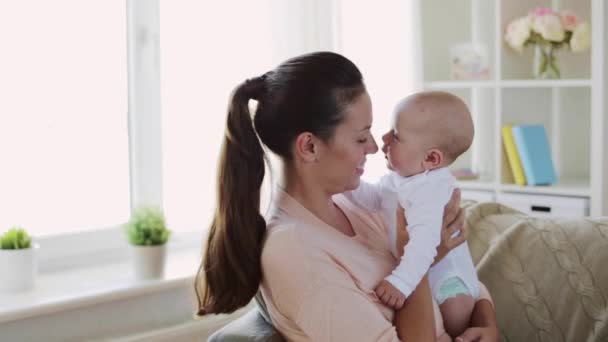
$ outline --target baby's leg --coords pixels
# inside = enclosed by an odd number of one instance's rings
[[[448,334],[454,338],[461,335],[469,326],[471,317],[475,303],[475,299],[471,295],[463,281],[458,277],[452,277],[447,279],[440,285],[439,292],[436,296],[442,316],[445,329]]]
[[[443,319],[444,326],[448,334],[454,338],[461,335],[470,325],[470,319],[475,304],[475,300],[473,297],[466,295],[460,295],[448,299],[440,305],[440,309]]]

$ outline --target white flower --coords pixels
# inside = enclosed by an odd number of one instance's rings
[[[508,45],[517,51],[521,53],[525,42],[526,42],[530,35],[531,23],[531,19],[527,16],[515,20],[508,25],[505,36],[506,41]]]
[[[557,15],[552,14],[542,15],[543,16],[534,17],[532,25],[532,29],[539,34],[546,40],[550,41],[559,42],[563,41],[565,37],[565,32],[560,19]]]
[[[570,46],[573,52],[581,52],[589,48],[590,44],[591,36],[590,27],[587,22],[580,23],[582,24],[577,25],[573,32],[572,37],[570,41]]]

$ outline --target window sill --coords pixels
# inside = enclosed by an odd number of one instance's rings
[[[0,323],[4,323],[79,308],[92,306],[103,303],[126,299],[182,286],[192,286],[200,261],[200,246],[178,247],[169,245],[164,278],[156,280],[139,281],[134,278],[131,262],[126,259],[118,261],[102,263],[86,267],[69,268],[38,274],[35,288],[27,292],[7,293],[0,293]]]

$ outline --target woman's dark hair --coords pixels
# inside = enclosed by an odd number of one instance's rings
[[[229,313],[248,304],[257,291],[262,277],[261,254],[266,223],[260,212],[260,191],[265,172],[264,151],[257,137],[272,151],[288,163],[292,160],[291,147],[296,137],[303,132],[310,132],[326,142],[333,136],[336,126],[343,121],[346,107],[365,91],[361,73],[351,61],[339,54],[328,52],[317,52],[290,59],[264,75],[248,80],[236,87],[229,103],[227,121],[218,168],[217,191],[217,205],[211,225],[203,261],[196,278],[195,286],[199,304],[198,316],[213,313]],[[248,104],[251,99],[259,101],[253,121]]]

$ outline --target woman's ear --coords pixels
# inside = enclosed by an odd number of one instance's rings
[[[303,132],[296,137],[295,144],[295,154],[300,158],[305,161],[310,162],[315,162],[318,158],[318,151],[317,140],[313,133],[307,132]]]
[[[424,169],[427,170],[431,170],[436,168],[440,166],[444,161],[444,156],[442,151],[436,148],[432,148],[428,150],[427,150],[425,158],[423,162]]]

